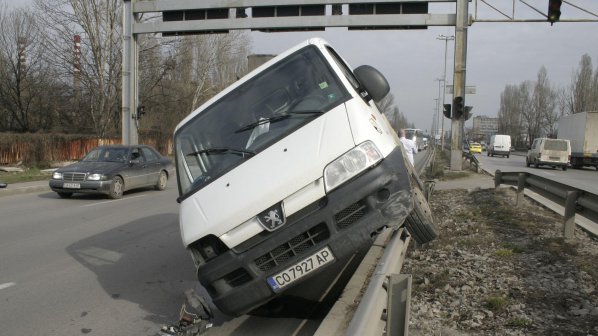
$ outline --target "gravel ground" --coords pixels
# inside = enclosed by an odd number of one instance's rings
[[[514,207],[516,194],[510,187],[497,190],[492,189],[471,191],[463,190],[451,190],[435,191],[430,202],[441,235],[439,239],[424,246],[410,246],[402,272],[413,275],[409,335],[598,335],[598,240],[578,229],[573,240],[562,239],[562,217],[527,198],[522,208]]]

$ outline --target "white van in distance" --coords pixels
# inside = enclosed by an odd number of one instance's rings
[[[436,238],[437,234],[428,204],[422,193],[422,183],[407,162],[400,139],[375,104],[389,92],[388,83],[382,74],[370,66],[360,66],[353,71],[331,46],[321,39],[310,39],[282,53],[248,74],[191,113],[176,128],[174,138],[180,209],[179,223],[183,242],[190,252],[197,270],[197,277],[219,309],[230,316],[244,314],[302,283],[370,245],[381,228],[405,226],[417,243],[425,243]]]
[[[563,170],[566,170],[569,163],[569,159],[571,154],[571,150],[570,141],[565,139],[559,139],[537,138],[533,142],[531,147],[526,156],[526,166],[534,165],[537,169],[541,165],[551,166],[555,168],[559,167]]]
[[[500,155],[509,158],[510,154],[511,143],[511,139],[510,135],[501,135],[497,134],[491,136],[490,142],[487,148],[487,155],[490,156]]]

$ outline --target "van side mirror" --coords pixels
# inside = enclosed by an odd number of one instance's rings
[[[390,87],[385,77],[378,70],[371,66],[367,65],[362,65],[353,70],[356,77],[362,86],[367,92],[374,101],[378,102],[384,98],[388,93],[390,91]]]

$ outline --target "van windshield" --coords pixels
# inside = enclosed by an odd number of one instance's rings
[[[546,140],[544,145],[544,149],[547,150],[563,151],[567,151],[568,150],[567,146],[567,142],[562,140]]]
[[[244,162],[287,135],[349,99],[349,94],[318,49],[313,46],[308,46],[281,60],[239,86],[214,103],[205,108],[176,132],[174,137],[177,174],[181,195],[200,189],[212,181]]]

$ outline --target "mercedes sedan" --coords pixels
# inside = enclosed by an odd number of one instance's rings
[[[169,176],[173,176],[174,172],[172,161],[148,145],[109,145],[93,148],[82,160],[54,171],[49,184],[50,188],[62,198],[69,198],[75,193],[91,193],[104,194],[113,199],[120,199],[125,191],[138,188],[153,186],[158,190],[165,190]]]

